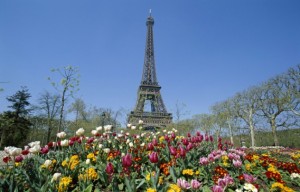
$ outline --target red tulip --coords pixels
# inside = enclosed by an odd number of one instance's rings
[[[191,135],[189,131],[187,134],[188,137],[191,137]]]
[[[27,155],[29,152],[29,150],[24,150],[20,153],[23,155]]]
[[[131,166],[132,164],[132,158],[130,154],[126,154],[126,155],[122,157],[122,166],[126,168]]]
[[[110,175],[114,173],[114,169],[113,164],[109,162],[106,167],[105,172],[106,170],[106,173]]]
[[[188,143],[188,139],[184,138],[181,140],[184,146],[185,144],[187,146],[189,142]]]
[[[5,156],[3,159],[3,161],[4,163],[8,163],[11,159],[9,156]]]
[[[158,161],[158,153],[157,152],[153,152],[149,155],[149,159],[151,163],[157,163]]]
[[[174,132],[171,133],[171,138],[174,139],[175,139],[176,136]]]

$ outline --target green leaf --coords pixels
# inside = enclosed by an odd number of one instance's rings
[[[208,186],[204,186],[202,189],[203,192],[211,192],[211,190]]]
[[[83,192],[92,192],[93,184],[91,184],[85,189],[84,190]]]
[[[174,183],[177,183],[177,178],[175,174],[174,169],[175,168],[171,167],[168,169],[170,170],[170,174]]]
[[[118,186],[119,190],[123,190],[124,188],[124,184],[122,183],[120,184],[118,184]]]

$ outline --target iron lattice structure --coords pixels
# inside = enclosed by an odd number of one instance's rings
[[[159,128],[164,127],[172,122],[172,114],[167,112],[167,111],[160,93],[161,86],[158,85],[155,66],[153,36],[153,30],[154,20],[150,13],[146,23],[147,29],[146,42],[144,63],[141,83],[138,90],[137,97],[137,101],[134,110],[129,114],[128,119],[128,123],[135,125],[139,124],[139,120],[143,120],[143,127],[148,128]],[[150,104],[151,111],[145,111],[144,108],[147,100]]]

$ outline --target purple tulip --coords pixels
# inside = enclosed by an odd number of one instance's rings
[[[126,155],[122,157],[122,166],[126,168],[130,167],[132,164],[132,158],[130,154],[126,154]]]
[[[157,152],[153,152],[149,155],[149,159],[151,163],[157,163],[158,161],[158,153]]]
[[[22,162],[23,161],[23,157],[20,155],[15,157],[15,162]]]
[[[148,143],[147,146],[147,150],[152,151],[154,149],[154,145],[152,143]]]

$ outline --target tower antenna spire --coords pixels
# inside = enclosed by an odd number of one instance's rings
[[[150,8],[149,10],[149,15],[151,18],[151,14],[152,10]]]

